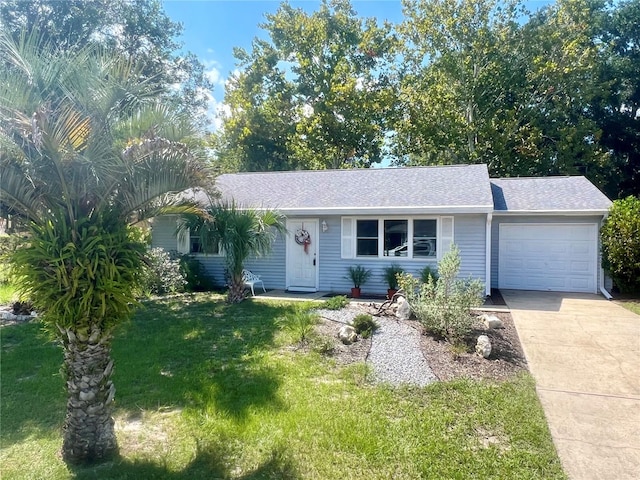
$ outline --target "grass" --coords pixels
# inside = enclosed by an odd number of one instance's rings
[[[17,294],[14,285],[7,283],[0,282],[0,305],[4,305],[9,304],[16,300],[17,300]]]
[[[100,466],[67,470],[57,454],[61,444],[60,427],[64,416],[65,396],[59,370],[62,357],[60,349],[46,339],[37,323],[0,327],[2,352],[1,429],[0,460],[2,478],[99,479],[181,479],[204,478],[237,479],[380,479],[451,478],[564,478],[530,375],[523,375],[503,383],[464,381],[437,383],[424,388],[393,388],[368,384],[366,366],[359,364],[344,368],[316,353],[292,349],[289,338],[277,327],[277,319],[295,313],[295,306],[287,303],[247,301],[235,306],[226,305],[221,296],[203,294],[151,302],[118,332],[114,344],[117,430],[121,456],[116,460]]]

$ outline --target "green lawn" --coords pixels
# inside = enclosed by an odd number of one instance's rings
[[[61,351],[44,337],[38,324],[1,327],[2,363],[0,476],[4,479],[20,478],[181,479],[414,479],[421,478],[544,479],[565,478],[551,440],[531,377],[525,374],[505,383],[462,381],[434,384],[425,388],[394,389],[368,384],[365,366],[339,367],[329,358],[291,348],[285,335],[276,328],[276,319],[293,310],[292,304],[248,301],[236,306],[225,305],[221,296],[200,294],[194,297],[151,302],[118,332],[113,354],[116,361],[116,416],[121,458],[102,466],[68,471],[57,454],[61,444],[60,428],[64,413],[65,396],[60,375]]]
[[[9,304],[14,301],[17,300],[17,296],[16,291],[14,285],[7,283],[0,282],[0,305],[4,305]]]

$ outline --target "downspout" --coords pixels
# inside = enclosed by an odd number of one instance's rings
[[[604,282],[605,273],[602,267],[602,261],[601,248],[599,248],[598,256],[599,260],[600,275],[599,282],[599,287],[600,291],[604,297],[608,300],[612,300],[612,295],[607,291],[605,287]],[[608,215],[608,212],[603,217],[600,226],[602,226]],[[598,246],[601,247],[600,236],[598,234]]]
[[[485,254],[486,262],[486,269],[485,276],[486,280],[485,285],[485,294],[490,297],[491,293],[491,251],[492,253],[491,245],[491,241],[492,237],[491,233],[492,225],[492,212],[487,213],[485,246],[486,248]]]

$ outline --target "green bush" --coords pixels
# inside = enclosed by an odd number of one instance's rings
[[[339,310],[345,307],[350,302],[345,295],[339,295],[330,298],[324,302],[321,307],[328,310]]]
[[[484,286],[481,281],[472,279],[462,280],[457,278],[461,262],[458,248],[454,245],[450,251],[444,255],[439,264],[437,280],[432,277],[425,283],[419,282],[414,276],[407,274],[399,275],[399,285],[404,291],[412,311],[423,325],[427,331],[445,338],[452,343],[457,342],[470,332],[474,319],[470,312],[471,308],[481,305],[483,300]]]
[[[607,270],[617,286],[623,292],[640,291],[640,199],[630,196],[624,199],[614,201],[607,218],[601,230],[602,257],[603,267]]]
[[[185,254],[180,257],[180,269],[186,281],[185,289],[190,292],[196,292],[211,291],[216,289],[215,282],[207,275],[203,266],[199,260],[191,255]]]
[[[284,316],[280,318],[276,321],[277,325],[283,330],[291,334],[295,342],[303,344],[307,342],[312,334],[319,320],[319,316],[306,309],[297,309],[295,312]]]
[[[398,286],[397,275],[404,272],[403,268],[397,264],[392,264],[384,268],[383,276],[387,284],[389,289],[396,290]]]
[[[173,255],[161,248],[156,247],[147,251],[145,265],[141,280],[141,286],[144,293],[150,294],[161,295],[169,293],[176,293],[184,291],[187,282],[181,269],[179,257],[178,259],[174,253]]]
[[[420,270],[419,275],[420,279],[422,283],[428,283],[430,276],[433,280],[437,280],[438,276],[437,269],[428,265],[426,266]]]
[[[371,315],[367,314],[359,314],[353,319],[352,325],[358,334],[365,338],[369,338],[372,334],[378,328],[378,324],[374,321]]]

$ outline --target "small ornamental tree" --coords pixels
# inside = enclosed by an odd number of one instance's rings
[[[454,343],[469,333],[474,320],[469,309],[482,305],[484,286],[480,280],[470,278],[465,280],[457,278],[461,262],[459,252],[455,244],[450,251],[443,256],[438,267],[438,277],[435,281],[431,275],[426,283],[421,282],[410,274],[405,273],[398,275],[400,288],[404,291],[412,311],[428,331],[434,334],[439,335]]]
[[[601,230],[602,257],[603,265],[622,292],[640,291],[640,199],[630,196],[624,199],[614,201],[607,218]]]

